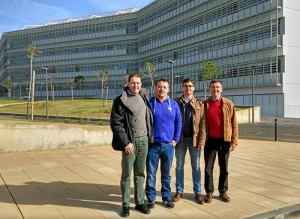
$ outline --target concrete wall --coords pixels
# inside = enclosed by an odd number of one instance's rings
[[[28,122],[6,121],[0,121],[0,152],[27,151],[51,149],[83,146],[102,145],[107,145],[111,144],[112,136],[111,130],[109,126],[100,126],[65,124],[50,123]]]
[[[246,108],[248,109],[240,110],[236,112],[237,120],[239,124],[244,123],[251,123],[252,121],[252,108]],[[260,108],[259,106],[255,106],[254,109],[254,122],[260,122]]]

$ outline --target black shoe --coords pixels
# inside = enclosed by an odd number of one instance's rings
[[[142,204],[140,205],[136,205],[135,208],[136,210],[144,214],[150,214],[151,212],[147,206],[146,204]]]
[[[163,205],[168,208],[174,208],[174,203],[171,201],[163,201]]]
[[[148,201],[147,206],[149,209],[153,209],[155,206],[155,202],[153,201]]]
[[[129,207],[123,207],[121,214],[121,217],[125,217],[123,218],[129,217],[130,213],[129,211]]]

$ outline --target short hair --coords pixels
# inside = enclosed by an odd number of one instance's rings
[[[221,85],[221,87],[223,87],[222,82],[221,80],[212,80],[209,85],[210,88],[211,84],[216,83],[220,83]]]
[[[134,77],[138,77],[142,79],[141,74],[137,72],[133,72],[135,73],[131,73],[128,77],[128,82],[130,82],[131,78]]]
[[[194,87],[195,85],[195,84],[194,80],[193,80],[189,78],[185,78],[182,83],[182,85],[183,87],[185,83],[191,82],[193,85]]]
[[[160,79],[154,84],[156,85],[160,82],[167,82],[169,85],[169,81],[166,79]]]

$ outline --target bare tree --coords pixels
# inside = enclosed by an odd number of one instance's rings
[[[96,75],[100,80],[101,82],[101,100],[103,100],[104,88],[104,84],[108,81],[109,77],[109,74],[107,70],[103,70],[100,74],[97,70]]]
[[[52,101],[54,101],[54,82],[56,78],[56,76],[54,72],[53,74],[49,76],[50,80],[50,85],[52,93]]]
[[[155,76],[156,70],[156,69],[155,65],[149,62],[147,62],[143,65],[146,67],[147,71],[148,72],[142,74],[145,76],[145,77],[150,79],[150,84],[151,82],[150,89],[150,95],[151,97],[154,93],[154,79],[156,75]]]
[[[4,84],[4,87],[7,89],[8,93],[8,98],[10,101],[12,89],[14,88],[14,84],[12,84],[10,80],[6,80]]]
[[[124,85],[122,86],[126,87],[128,83],[128,81],[129,75],[127,74],[126,73],[123,77],[123,83]]]
[[[74,78],[69,77],[67,81],[67,86],[70,88],[71,92],[71,99],[73,102],[73,97],[74,83]]]
[[[34,44],[30,44],[26,46],[27,56],[30,60],[30,78],[28,94],[27,107],[27,114],[26,118],[28,119],[29,105],[29,101],[31,98],[32,102],[32,106],[31,115],[32,121],[33,119],[33,114],[34,102],[34,98],[32,98],[34,94],[34,92],[32,92],[32,87],[34,82],[33,79],[33,69],[32,71],[33,58],[39,54],[39,52]]]
[[[205,62],[204,63],[203,68],[204,69],[200,70],[200,75],[202,80],[204,92],[204,99],[206,99],[207,81],[212,79],[216,79],[222,72],[222,69],[218,67],[215,67],[214,63],[211,61],[207,61]]]

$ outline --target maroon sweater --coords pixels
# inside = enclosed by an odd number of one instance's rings
[[[217,139],[224,139],[224,131],[223,119],[222,104],[222,100],[214,100],[210,99],[209,102],[209,107],[206,112],[206,115],[208,127],[208,137],[209,137]]]

